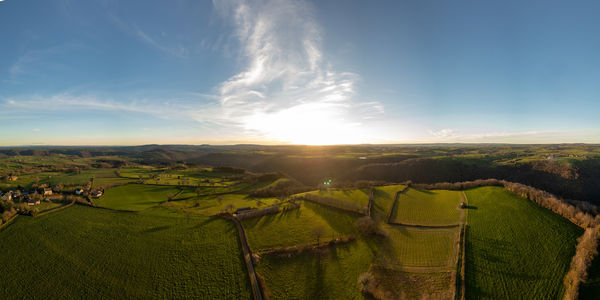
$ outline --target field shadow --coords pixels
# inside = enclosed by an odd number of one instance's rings
[[[155,227],[142,231],[142,233],[152,233],[169,229],[172,226],[158,226],[156,227]]]

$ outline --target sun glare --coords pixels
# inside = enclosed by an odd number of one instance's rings
[[[254,131],[264,135],[268,138],[283,142],[287,142],[295,144],[316,145],[342,144],[361,143],[366,142],[360,139],[361,135],[360,123],[355,123],[349,122],[342,117],[343,106],[333,103],[311,103],[300,105],[287,109],[272,113],[258,112],[243,119],[244,125],[247,130]]]

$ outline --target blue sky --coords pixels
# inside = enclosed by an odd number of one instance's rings
[[[599,1],[301,1],[297,0],[217,1],[142,1],[6,0],[0,2],[0,145],[87,145],[276,143],[326,144],[347,143],[488,142],[534,143],[584,142],[600,144],[600,38]]]

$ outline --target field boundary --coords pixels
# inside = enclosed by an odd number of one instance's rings
[[[1,226],[0,224],[0,229],[1,229],[7,226],[12,223],[12,221],[18,217],[19,215],[20,214],[15,214],[14,216],[10,218],[7,222],[2,224]]]
[[[373,203],[374,201],[374,197],[375,189],[372,185],[370,188],[369,198],[367,208],[367,214],[370,218],[372,211],[371,213]]]
[[[253,257],[247,239],[245,231],[241,223],[237,218],[227,214],[219,214],[220,217],[231,220],[235,223],[238,231],[239,240],[242,247],[243,253],[251,283],[253,295],[255,300],[263,300],[263,290],[259,282],[254,268],[253,261]]]
[[[308,197],[304,196],[300,196],[300,199],[313,203],[327,207],[334,209],[340,210],[346,212],[363,216],[367,215],[366,214],[350,209],[344,208],[326,203],[318,201],[319,200],[309,199]],[[349,201],[342,200],[335,198],[331,198],[340,201],[348,202]],[[318,197],[320,196],[316,196],[314,197]],[[350,202],[348,203],[352,203],[354,202]]]
[[[429,229],[438,229],[455,228],[460,226],[462,224],[458,223],[456,224],[440,225],[427,225],[413,224],[399,223],[391,222],[390,225],[391,225],[414,228]]]
[[[54,212],[64,209],[73,205],[77,202],[76,201],[72,201],[72,202],[55,208],[50,210],[47,210],[43,212],[39,213],[35,216],[35,218],[48,214]]]
[[[352,242],[357,239],[354,234],[350,234],[343,237],[332,240],[326,241],[318,244],[314,243],[310,243],[300,244],[292,246],[282,247],[275,247],[262,249],[257,252],[261,255],[272,255],[295,254],[300,254],[304,252],[316,251],[325,248],[332,247],[339,244],[344,244]]]
[[[388,214],[387,219],[387,223],[390,224],[395,224],[391,222],[391,218],[394,211],[395,208],[396,210],[397,203],[400,196],[400,195],[409,189],[409,188],[408,184],[405,188],[400,191],[396,192],[395,198],[389,213]]]

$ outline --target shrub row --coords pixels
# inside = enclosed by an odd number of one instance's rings
[[[250,218],[261,217],[270,214],[275,214],[279,212],[280,211],[279,206],[275,205],[262,209],[252,210],[250,211],[237,214],[237,218],[241,220]]]
[[[587,271],[591,265],[594,258],[598,253],[597,251],[600,225],[586,228],[584,234],[578,239],[578,243],[576,247],[576,252],[571,261],[570,269],[564,279],[565,291],[563,299],[573,300],[578,299],[578,296],[580,285],[587,280]]]

